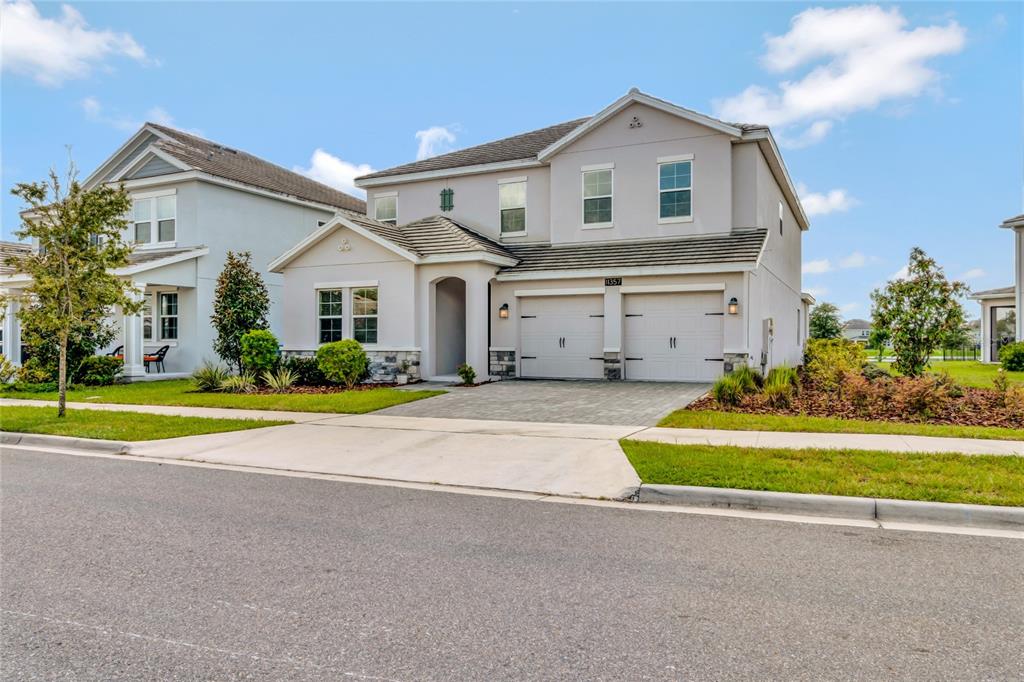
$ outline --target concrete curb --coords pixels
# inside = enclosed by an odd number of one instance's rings
[[[26,434],[14,432],[0,432],[0,445],[7,446],[44,447],[84,450],[114,454],[128,454],[131,450],[131,444],[127,442],[97,439],[91,439],[40,434]]]
[[[906,523],[1016,530],[1024,530],[1024,508],[1014,507],[868,498],[744,490],[724,488],[651,484],[642,484],[635,499],[639,502],[704,507],[713,507],[876,521],[882,523]]]

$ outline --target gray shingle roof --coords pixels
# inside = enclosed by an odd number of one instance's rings
[[[19,242],[0,241],[0,275],[9,275],[17,273],[17,268],[8,264],[8,259],[20,259],[31,253],[32,249],[31,244]]]
[[[170,257],[195,251],[197,252],[207,247],[204,246],[193,246],[191,247],[186,247],[162,249],[138,249],[129,254],[128,259],[130,265],[136,265],[148,263],[161,260]]]
[[[591,117],[585,117],[449,153],[383,170],[362,176],[358,179],[369,179],[482,164],[529,159],[533,159],[541,151],[587,121]]]
[[[161,140],[153,144],[158,148],[194,169],[219,177],[253,186],[276,193],[361,213],[366,211],[365,201],[350,195],[247,153],[159,124],[147,123],[146,125],[168,136],[172,140]]]
[[[442,216],[430,216],[398,227],[363,216],[355,215],[345,215],[347,219],[394,243],[409,252],[421,256],[463,253],[485,253],[510,258],[515,258],[504,246],[449,218]]]
[[[560,270],[582,270],[587,269],[756,262],[767,237],[767,229],[737,231],[728,234],[688,237],[642,242],[553,245],[547,244],[530,244],[510,245],[506,248],[521,262],[516,266],[503,268],[501,273]]]
[[[1011,296],[1015,294],[1015,286],[1009,286],[1007,287],[978,291],[970,293],[972,297],[983,296],[995,296],[1002,295]]]

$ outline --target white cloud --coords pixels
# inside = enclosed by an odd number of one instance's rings
[[[818,192],[811,192],[807,186],[802,183],[798,183],[797,190],[800,200],[805,212],[809,216],[825,215],[835,212],[845,212],[858,203],[856,199],[850,196],[845,189],[837,188],[824,193]]]
[[[829,259],[821,259],[805,262],[802,266],[802,274],[823,274],[829,272],[833,269],[832,265]]]
[[[861,308],[861,304],[857,302],[851,302],[849,303],[841,304],[839,307],[840,312],[844,314],[848,314]]]
[[[929,91],[935,92],[941,75],[926,64],[932,58],[959,53],[965,45],[966,31],[957,22],[907,29],[907,21],[898,8],[885,9],[876,5],[855,5],[841,8],[810,8],[794,16],[787,34],[766,37],[766,50],[760,61],[767,70],[779,74],[803,67],[811,69],[797,78],[781,81],[775,90],[752,84],[737,95],[715,101],[714,108],[719,118],[771,125],[784,129],[788,126],[810,126],[793,138],[799,143],[811,144],[824,138],[832,127],[825,124],[858,111],[874,109],[884,102],[915,97]]]
[[[839,267],[842,268],[847,269],[864,267],[867,263],[867,258],[860,251],[855,251],[839,261]]]
[[[111,57],[122,56],[146,64],[151,62],[142,46],[128,33],[91,29],[80,12],[70,5],[62,5],[60,18],[44,18],[30,0],[2,1],[3,20],[0,32],[3,69],[33,78],[40,84],[55,87],[70,79],[84,78]]]
[[[433,126],[427,129],[418,131],[414,134],[419,144],[416,159],[420,160],[432,157],[450,151],[456,139],[455,133],[447,127],[441,126]]]
[[[899,269],[889,277],[889,281],[906,279],[909,274],[909,268],[906,264]]]
[[[139,118],[124,114],[119,111],[108,111],[100,101],[94,96],[89,96],[80,101],[80,105],[86,118],[93,122],[104,124],[125,132],[133,132],[140,128],[147,121],[171,127],[178,127],[173,116],[163,108],[158,106],[146,110],[144,118]],[[197,129],[184,129],[194,134],[202,134]]]
[[[354,179],[362,175],[372,173],[374,169],[369,164],[355,164],[344,160],[318,148],[312,154],[309,168],[295,166],[292,170],[317,181],[358,197],[365,197],[365,191],[354,186]]]
[[[967,280],[971,280],[978,279],[983,277],[987,274],[985,270],[981,268],[972,268],[961,274],[958,279],[962,281]]]
[[[803,290],[812,296],[816,299],[822,298],[829,293],[829,289],[825,287],[808,287]]]
[[[778,142],[782,147],[792,149],[798,149],[814,145],[824,139],[834,126],[833,122],[828,120],[816,121],[795,137],[790,137],[784,134],[777,135]]]

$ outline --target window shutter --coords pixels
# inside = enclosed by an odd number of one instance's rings
[[[441,189],[440,196],[441,201],[440,206],[441,211],[445,212],[453,210],[454,206],[454,202],[453,198],[454,194],[454,190],[449,188]]]

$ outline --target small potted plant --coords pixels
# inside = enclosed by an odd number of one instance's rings
[[[396,385],[404,385],[408,384],[409,378],[409,373],[410,364],[407,359],[401,362],[399,366],[399,370],[395,377]]]

